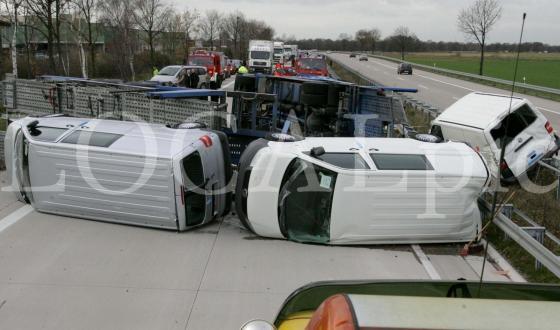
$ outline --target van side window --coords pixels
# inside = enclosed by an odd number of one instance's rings
[[[505,117],[495,128],[491,130],[491,134],[498,147],[502,147],[502,143],[506,146],[519,134],[536,120],[537,117],[533,111],[525,104],[517,110]],[[507,133],[506,130],[506,124],[507,126]],[[505,141],[501,140],[505,138]]]
[[[377,169],[382,170],[433,170],[432,166],[428,159],[424,155],[416,154],[389,154],[375,153],[370,155],[376,165]]]
[[[369,167],[364,159],[357,153],[325,153],[322,155],[314,157],[323,161],[338,167],[346,169],[369,169]]]
[[[65,128],[48,127],[42,126],[38,126],[31,130],[30,129],[30,134],[34,140],[46,142],[53,142],[68,130]]]
[[[98,132],[84,131],[75,131],[61,141],[63,143],[94,146],[97,147],[108,147],[121,137],[123,135],[118,134]]]

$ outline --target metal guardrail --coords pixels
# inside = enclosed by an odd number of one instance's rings
[[[453,70],[435,67],[427,65],[418,64],[413,62],[404,61],[394,58],[380,55],[368,54],[368,56],[372,57],[386,60],[398,63],[406,62],[411,64],[415,67],[422,69],[443,73],[466,77],[473,79],[481,80],[489,82],[497,83],[509,86],[512,86],[513,82],[512,81],[503,79],[462,72]],[[557,95],[560,95],[560,89],[553,88],[517,82],[515,84],[516,87],[530,90],[549,93]]]
[[[537,224],[525,214],[521,211],[511,207],[509,208],[504,208],[502,213],[498,214],[493,221],[508,237],[512,239],[536,259],[536,267],[539,268],[539,264],[541,264],[558,277],[560,278],[560,257],[551,251],[543,244],[545,236],[551,240],[555,244],[560,245],[560,239],[549,233],[547,235],[545,228]],[[515,213],[531,225],[524,227],[517,224],[510,218],[511,216]],[[480,204],[484,207],[487,212],[491,210],[491,204],[480,198]],[[512,213],[509,218],[504,213]]]

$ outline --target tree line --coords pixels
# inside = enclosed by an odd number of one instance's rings
[[[4,28],[3,36],[10,45],[10,55],[0,54],[0,73],[11,72],[17,76],[30,77],[41,74],[79,75],[85,77],[100,77],[133,80],[141,73],[151,72],[151,67],[184,62],[193,48],[201,41],[201,47],[222,51],[232,58],[244,58],[250,39],[273,39],[275,30],[263,21],[251,18],[238,11],[226,13],[215,10],[202,12],[189,8],[181,11],[161,0],[0,0],[0,14],[4,22],[9,23],[9,29]]]

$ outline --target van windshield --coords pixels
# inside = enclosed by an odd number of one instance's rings
[[[525,104],[517,110],[505,117],[495,128],[491,130],[491,135],[499,149],[502,145],[506,146],[518,135],[536,120],[537,117],[528,105]],[[507,133],[506,130],[506,124],[507,126]]]
[[[206,208],[206,195],[200,191],[205,180],[201,158],[199,152],[194,152],[182,160],[183,183],[185,187],[184,196],[184,201],[186,221],[186,226],[191,226],[200,224],[204,221]]]
[[[283,178],[279,196],[279,224],[283,235],[289,239],[302,242],[325,243],[329,240],[330,219],[333,195],[337,173],[297,158],[288,167]]]
[[[68,130],[65,128],[48,127],[42,126],[38,126],[31,130],[30,129],[30,134],[33,140],[41,141],[46,142],[53,142],[64,133]]]
[[[250,55],[251,59],[257,59],[266,60],[270,58],[270,52],[264,51],[251,51]]]
[[[212,58],[208,56],[204,56],[200,57],[193,56],[189,59],[188,64],[189,65],[201,66],[205,66],[205,67],[213,65]]]

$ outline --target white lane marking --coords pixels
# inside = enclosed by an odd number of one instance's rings
[[[451,83],[437,79],[419,74],[416,74],[416,76],[417,76],[434,81],[444,84],[467,90],[473,92],[476,90],[472,89],[471,89],[467,87]]]
[[[557,114],[560,112],[552,110],[541,107],[538,107],[536,108],[542,111],[549,112]]]
[[[226,89],[235,83],[235,78],[234,80],[230,82],[225,85],[223,85],[220,89],[220,90],[224,90]]]
[[[429,88],[421,84],[418,84],[418,87],[423,88],[427,90],[429,90]]]
[[[33,211],[33,207],[30,205],[24,205],[18,209],[7,216],[0,220],[0,233],[7,228],[15,223],[28,214]]]
[[[404,79],[400,77],[397,77],[397,79],[405,81],[404,80]]]
[[[429,259],[424,253],[419,245],[415,244],[411,245],[411,246],[415,254],[418,258],[429,276],[432,280],[440,280],[441,278],[440,276]]]

